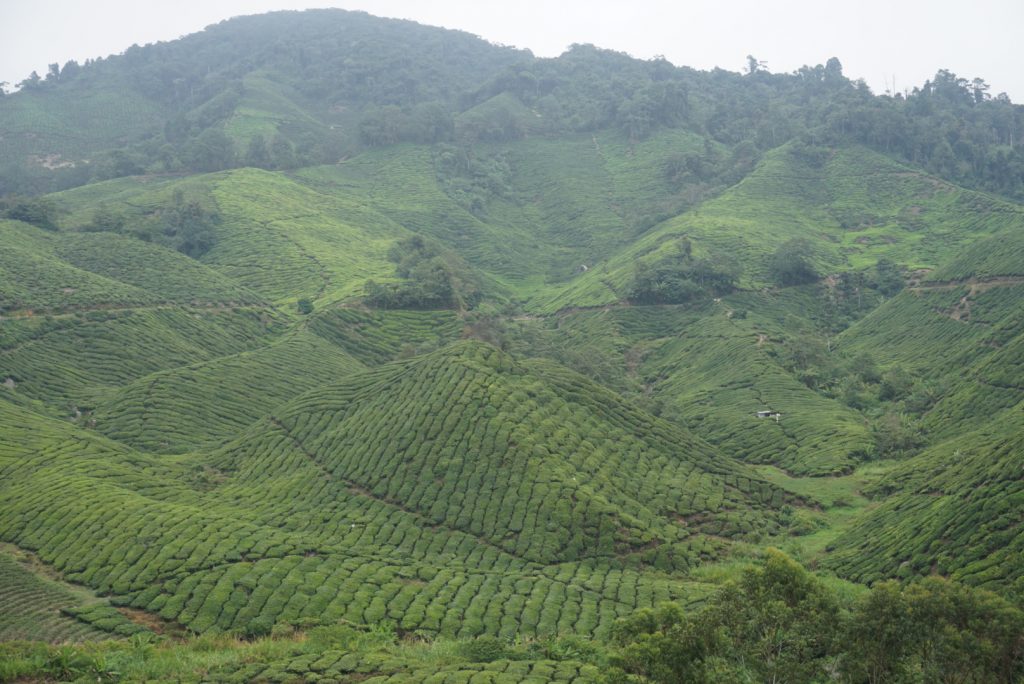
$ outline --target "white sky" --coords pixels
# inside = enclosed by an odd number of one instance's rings
[[[790,72],[802,65],[824,63],[831,55],[839,58],[848,77],[865,79],[876,93],[884,92],[894,81],[899,91],[921,84],[942,67],[966,78],[983,77],[991,86],[991,93],[1007,92],[1015,102],[1024,102],[1024,71],[1018,61],[1024,18],[1024,0],[864,0],[840,2],[833,0],[620,0],[358,0],[321,3],[295,0],[0,0],[0,81],[21,82],[33,69],[44,75],[48,63],[116,54],[131,45],[174,39],[231,16],[287,9],[333,6],[467,31],[494,42],[528,48],[539,56],[556,56],[572,43],[589,43],[646,58],[661,54],[675,64],[707,69],[717,66],[734,71],[743,70],[748,53],[765,62],[772,72]]]

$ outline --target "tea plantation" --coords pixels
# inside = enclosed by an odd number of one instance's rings
[[[231,19],[194,36],[63,69],[0,100],[0,681],[367,682],[1024,682],[1024,165],[1018,145],[1024,110],[999,98],[976,97],[950,73],[902,98],[878,97],[845,77],[837,61],[792,74],[703,72],[578,44],[552,60],[441,29],[332,9]]]

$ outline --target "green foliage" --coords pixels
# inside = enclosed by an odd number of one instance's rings
[[[1021,276],[1021,259],[1024,254],[1024,238],[1015,226],[1009,226],[993,235],[979,240],[967,246],[950,261],[928,274],[926,279],[933,282],[952,281],[961,281],[973,278],[982,280],[1003,277]]]
[[[837,146],[858,143],[959,183],[1020,197],[1024,169],[1013,137],[1023,115],[1005,96],[991,97],[983,80],[972,82],[944,70],[903,97],[874,96],[863,83],[846,79],[836,59],[787,74],[771,74],[762,67],[745,75],[674,67],[663,59],[643,61],[589,45],[575,45],[556,60],[541,60],[523,51],[492,45],[465,34],[346,12],[326,10],[237,18],[168,44],[135,47],[121,55],[51,70],[45,79],[28,78],[20,92],[4,97],[0,125],[12,134],[3,140],[4,183],[24,193],[69,187],[93,180],[152,171],[231,169],[237,159],[260,168],[287,168],[334,161],[361,145],[384,146],[404,142],[515,142],[531,137],[606,131],[638,146],[668,129],[693,131],[729,148],[740,176],[751,168],[759,153],[791,142],[793,158],[811,169],[829,165]],[[260,145],[258,136],[270,144],[269,159]]]
[[[470,308],[478,301],[481,295],[477,279],[462,259],[419,236],[414,236],[398,242],[389,250],[388,259],[396,264],[396,275],[403,280],[397,284],[379,284],[371,280],[366,283],[364,301],[371,306],[384,309],[423,309]]]
[[[60,312],[181,304],[205,307],[230,303],[245,306],[262,301],[257,295],[204,265],[172,250],[113,233],[64,233],[54,236],[24,224],[0,221],[0,283],[0,309]]]
[[[244,165],[247,166],[266,169],[271,167],[271,156],[265,139],[261,134],[257,133],[250,139],[244,159]]]
[[[5,129],[34,134],[29,139],[19,135],[4,140],[5,180],[21,190],[77,186],[86,180],[142,171],[215,170],[233,167],[237,158],[246,163],[247,147],[257,131],[265,139],[273,169],[338,160],[344,149],[359,141],[345,131],[354,128],[362,110],[399,105],[407,119],[401,131],[417,140],[444,139],[452,133],[451,115],[446,111],[491,73],[518,59],[518,52],[493,46],[479,39],[404,22],[381,20],[357,13],[328,12],[284,13],[232,22],[157,48],[137,46],[122,56],[87,61],[73,77],[48,79],[25,88],[18,97],[5,98],[0,117]],[[93,162],[115,147],[129,163]],[[63,165],[51,170],[31,158],[45,159],[56,150]],[[266,159],[255,148],[253,161],[262,166]],[[391,64],[393,72],[385,77],[382,64]],[[410,61],[410,49],[419,53]]]
[[[476,216],[485,215],[487,205],[493,198],[508,198],[512,193],[512,172],[508,153],[504,152],[482,157],[469,146],[439,145],[435,149],[434,164],[438,182],[449,196]]]
[[[727,583],[698,614],[687,616],[672,606],[664,606],[657,612],[642,613],[616,625],[617,642],[624,646],[612,661],[624,672],[641,675],[645,681],[662,682],[689,681],[721,681],[722,677],[752,678],[758,681],[810,682],[824,675],[833,661],[840,632],[839,603],[826,587],[794,561],[778,551],[769,548],[762,564],[744,572],[739,581]]]
[[[8,547],[0,547],[0,605],[5,606],[0,616],[0,642],[28,640],[56,643],[119,638],[133,627],[142,630],[129,622],[106,603],[88,593],[46,577],[35,570],[31,556],[20,552],[11,553]],[[94,617],[102,610],[109,611],[102,622]],[[91,604],[90,608],[82,608],[83,601]]]
[[[459,650],[459,654],[468,660],[474,662],[491,662],[509,657],[511,654],[507,644],[499,638],[488,636],[482,636],[462,644]]]
[[[705,615],[706,627],[724,639],[725,659],[733,661],[738,669],[746,669],[763,681],[810,681],[826,671],[839,631],[839,606],[834,596],[815,578],[795,562],[776,550],[768,549],[763,566],[746,572],[738,584],[727,585],[713,600]]]
[[[248,639],[256,639],[270,635],[273,627],[273,622],[268,618],[257,617],[248,622],[242,629],[242,635]]]
[[[208,211],[196,200],[186,200],[184,194],[179,190],[174,193],[171,205],[161,212],[162,234],[174,244],[177,250],[193,258],[199,258],[211,249],[216,242],[215,225],[221,221],[218,213]]]
[[[878,291],[887,296],[893,296],[903,289],[904,283],[904,278],[897,265],[888,259],[884,258],[878,261],[875,266],[874,271],[873,285]]]
[[[872,426],[872,433],[875,443],[875,455],[879,458],[899,458],[911,455],[924,444],[923,436],[920,429],[909,416],[902,414],[889,413],[880,417]]]
[[[397,619],[404,629],[463,636],[574,633],[589,635],[606,631],[615,617],[662,599],[683,598],[690,590],[644,568],[684,569],[723,552],[721,539],[771,529],[773,490],[678,430],[657,422],[585,380],[552,366],[524,367],[477,342],[421,359],[380,368],[306,394],[214,452],[173,459],[154,458],[69,424],[2,403],[0,452],[5,484],[0,533],[37,552],[69,578],[200,632],[214,633],[305,618],[367,622]],[[149,378],[134,387],[147,395],[82,417],[104,430],[140,404],[150,413],[141,422],[121,421],[119,438],[160,450],[159,438],[185,444],[199,436],[242,429],[246,412],[269,410],[245,405],[253,378],[266,406],[293,388],[285,370],[298,368],[290,352],[320,368],[299,372],[300,379],[323,373],[323,346],[288,346],[273,358],[240,354],[236,364],[214,363]],[[542,429],[510,431],[521,411],[559,416]],[[627,453],[638,478],[623,492],[610,456]],[[17,370],[16,396],[34,386],[35,396],[54,396],[28,372]],[[464,424],[465,447],[432,438],[446,424]],[[138,368],[123,361],[109,381],[123,384]],[[555,449],[573,454],[571,467],[550,458]],[[590,554],[604,561],[539,562],[531,559],[578,559]],[[365,445],[358,450],[338,449],[339,441]],[[235,340],[253,335],[242,328],[226,338]],[[401,441],[380,441],[369,436],[386,434]],[[467,404],[451,404],[450,396],[465,397]]]
[[[680,516],[698,513],[708,502],[749,498],[772,502],[772,491],[743,470],[720,470],[708,451],[684,433],[666,424],[654,424],[648,436],[599,427],[609,410],[625,425],[641,425],[649,418],[579,377],[553,367],[517,367],[509,357],[481,343],[464,343],[406,364],[383,369],[377,374],[310,393],[278,415],[281,426],[328,472],[347,473],[352,484],[450,527],[480,536],[506,551],[533,560],[575,560],[582,557],[641,552],[645,537],[674,543],[680,532],[663,517],[666,510]],[[401,430],[403,425],[435,425],[472,423],[468,446],[476,457],[467,463],[453,443],[420,439],[418,431]],[[610,459],[614,453],[638,453],[632,467],[638,479],[633,486],[588,474],[592,458]],[[711,517],[694,525],[725,536],[742,535],[745,530],[770,526],[758,513],[738,519]],[[513,415],[539,411],[564,416],[559,424],[538,425],[529,432],[509,431]],[[394,434],[398,442],[365,441],[359,451],[333,450],[329,445],[371,434]],[[662,549],[668,564],[689,564],[693,548]],[[666,452],[671,441],[677,454],[684,444],[690,444],[685,460],[663,463],[652,455]],[[239,459],[269,437],[265,436],[249,445],[240,444],[232,450],[232,459]],[[463,489],[478,482],[493,493],[486,501]],[[707,491],[690,491],[701,470],[708,470]],[[511,508],[494,519],[489,518],[493,501],[507,501]],[[530,500],[512,504],[519,487],[531,487]],[[486,396],[488,408],[475,418],[471,407]],[[468,403],[445,406],[444,397],[453,392]],[[547,460],[553,449],[566,454],[562,463]],[[561,485],[539,485],[549,471]],[[589,480],[588,490],[576,491],[577,483]],[[427,380],[439,373],[446,378],[443,383]],[[315,424],[304,422],[303,415],[315,416]],[[486,395],[476,396],[480,386],[488,387]],[[556,503],[575,497],[575,504]]]
[[[1012,279],[982,288],[972,284],[926,283],[900,293],[843,333],[838,344],[852,354],[868,348],[885,368],[876,394],[886,403],[873,418],[876,449],[907,459],[898,468],[867,492],[880,499],[878,509],[865,514],[856,526],[836,538],[825,565],[860,581],[939,574],[1020,597],[1019,565],[1010,559],[1023,540],[1013,532],[1018,520],[1013,513],[1020,486],[1006,475],[1017,467],[1020,393],[1013,378],[1018,373],[1021,329],[1019,287]]]
[[[272,339],[276,330],[274,319],[261,308],[239,308],[238,312],[202,307],[191,309],[173,307],[93,313],[50,318],[36,317],[5,321],[0,374],[17,379],[16,396],[42,401],[66,414],[76,415],[75,406],[85,409],[95,407],[97,397],[149,374],[257,348]],[[125,415],[139,414],[137,407]],[[144,393],[144,384],[136,390]]]
[[[813,254],[810,242],[798,238],[794,238],[780,245],[770,258],[768,266],[770,272],[777,283],[784,286],[805,284],[817,280],[818,276],[812,262]]]
[[[613,668],[608,677],[609,682],[625,681],[624,673],[642,676],[646,681],[663,682],[701,682],[708,681],[705,662],[713,653],[714,645],[698,633],[698,628],[691,620],[687,620],[681,610],[673,604],[664,604],[653,610],[646,609],[616,623],[613,633],[613,642],[622,648],[610,658]]]
[[[125,214],[105,203],[101,203],[95,210],[92,218],[89,223],[82,227],[82,230],[89,232],[108,232],[119,233],[124,232],[128,220]]]
[[[418,103],[411,107],[404,109],[395,105],[387,105],[368,108],[359,123],[359,133],[362,141],[371,146],[383,146],[403,142],[431,144],[450,140],[454,133],[454,123],[451,114],[443,102],[436,101]]]
[[[828,300],[823,297],[824,287],[769,293],[734,293],[717,302],[707,301],[680,306],[627,306],[564,313],[550,318],[518,320],[504,326],[502,336],[511,353],[552,358],[632,398],[660,417],[681,423],[726,452],[753,463],[774,463],[796,474],[847,474],[872,444],[864,416],[845,405],[842,381],[848,374],[844,359],[826,333],[813,332],[814,318],[824,319]],[[780,422],[759,420],[753,414],[767,408],[781,411]],[[858,391],[874,403],[878,385],[858,386]],[[736,315],[738,309],[748,312],[743,318]]]
[[[572,306],[602,306],[621,300],[630,289],[638,261],[653,263],[672,255],[673,247],[683,236],[692,243],[695,255],[726,255],[742,268],[737,284],[740,289],[758,289],[777,282],[769,267],[773,255],[792,240],[809,246],[808,264],[824,276],[820,286],[828,289],[834,307],[828,312],[828,327],[839,331],[877,306],[880,296],[875,265],[881,258],[908,265],[908,270],[942,264],[978,238],[996,233],[1010,235],[1019,218],[1019,210],[1008,203],[968,192],[947,184],[935,186],[925,176],[862,148],[838,148],[821,169],[806,168],[784,148],[767,152],[759,164],[743,181],[702,202],[699,207],[680,213],[678,209],[630,244],[613,251],[605,247],[605,262],[583,262],[591,267],[557,290],[546,287],[529,304],[530,308],[548,314]],[[852,228],[843,228],[846,214],[869,212],[872,220]],[[564,181],[557,181],[561,196],[576,197],[580,190]],[[598,216],[588,215],[587,224],[598,225]],[[590,239],[584,231],[577,239],[582,243]],[[593,183],[608,183],[595,173]],[[898,282],[891,278],[888,291],[893,291]],[[608,142],[602,142],[602,152],[608,149]],[[597,197],[590,206],[601,205]],[[793,184],[793,176],[803,180]]]
[[[718,263],[714,260],[693,257],[691,243],[685,237],[675,246],[675,251],[652,266],[642,261],[636,263],[631,287],[628,296],[631,301],[642,304],[683,303],[702,296],[726,294],[733,289],[739,276],[738,267],[735,263]]]
[[[341,308],[321,312],[310,321],[311,331],[337,345],[365,364],[373,365],[435,350],[458,339],[462,331],[462,325],[456,314],[450,311],[388,311]]]
[[[988,592],[975,590],[935,577],[902,588],[895,582],[881,582],[855,606],[850,621],[846,651],[840,659],[842,671],[853,681],[879,682],[924,680],[929,681],[976,681],[1013,682],[1024,674],[1024,614],[1006,601]]]
[[[149,374],[110,393],[93,407],[90,420],[95,430],[134,447],[158,453],[177,453],[228,441],[241,429],[257,420],[276,406],[319,384],[325,378],[340,378],[362,369],[362,365],[327,342],[307,332],[287,336],[262,348]]]
[[[835,592],[782,553],[769,549],[762,564],[744,571],[740,579],[723,586],[699,612],[687,614],[671,604],[639,612],[615,624],[609,681],[691,682],[742,681],[813,682],[831,679],[853,682],[951,681],[1013,682],[1024,673],[1024,613],[1000,597],[934,577],[903,587],[893,581],[880,583],[853,604],[844,606]]]
[[[51,639],[137,632],[118,608],[146,612],[207,636],[175,647],[147,643],[27,650],[0,660],[2,677],[250,680],[587,681],[605,664],[600,643],[621,616],[619,670],[669,681],[1014,680],[1019,616],[999,600],[954,584],[887,585],[885,579],[942,575],[1019,600],[1023,595],[1020,496],[1022,336],[1020,206],[951,182],[1019,197],[1024,170],[1010,140],[1022,110],[947,72],[905,98],[877,97],[844,77],[838,61],[775,75],[751,57],[748,75],[688,70],[578,44],[553,61],[442,30],[333,10],[232,19],[194,36],[82,65],[55,66],[0,102],[0,192],[62,194],[5,200],[0,235],[0,536],[104,599],[65,603],[69,589],[8,566],[0,600],[17,633]],[[776,553],[748,571],[742,559],[771,542],[876,590],[860,605]]]
[[[598,668],[584,659],[533,653],[532,644],[508,648],[508,657],[489,661],[468,659],[460,652],[474,648],[471,640],[431,640],[422,638],[402,641],[384,638],[378,631],[339,624],[291,635],[245,639],[194,637],[175,640],[112,642],[82,646],[50,646],[38,643],[20,642],[0,644],[0,677],[4,681],[34,680],[145,681],[291,682],[296,681],[381,681],[392,679],[406,682],[477,681],[510,684],[523,681],[552,681],[591,684],[600,681]],[[589,647],[601,649],[600,643]]]
[[[0,200],[0,211],[3,217],[31,224],[48,231],[57,231],[60,211],[56,204],[49,198],[30,198],[8,197]]]
[[[319,187],[309,187],[280,174],[245,168],[202,185],[210,191],[212,202],[207,211],[216,211],[222,219],[216,226],[216,246],[202,257],[203,263],[270,300],[291,306],[298,298],[309,298],[317,307],[361,294],[366,279],[386,277],[394,267],[386,258],[388,247],[397,239],[409,236],[403,228],[350,193],[334,193]]]

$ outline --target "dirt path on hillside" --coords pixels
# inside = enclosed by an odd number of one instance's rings
[[[916,285],[907,289],[916,294],[928,291],[947,291],[965,287],[969,289],[950,310],[937,310],[937,312],[958,322],[971,323],[971,307],[972,301],[978,294],[994,288],[1013,286],[1024,284],[1024,277],[1018,276],[1003,276],[987,278],[972,278],[963,280],[947,281],[938,281]]]
[[[1011,286],[1024,284],[1024,276],[999,276],[987,278],[973,278],[958,280],[924,282],[907,288],[910,292],[942,290],[949,290],[965,286],[970,287],[969,296],[996,287]]]
[[[147,311],[160,310],[184,310],[189,311],[219,313],[234,310],[255,310],[259,311],[276,310],[272,305],[249,304],[245,305],[236,304],[229,302],[214,302],[203,304],[118,305],[99,305],[59,311],[37,310],[22,310],[0,315],[0,321],[26,319],[43,317],[58,318],[69,318],[84,313],[101,312]]]

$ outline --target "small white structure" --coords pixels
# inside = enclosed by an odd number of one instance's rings
[[[781,412],[772,410],[762,410],[755,413],[756,417],[760,419],[769,418],[774,418],[776,422],[779,422],[781,416]]]

